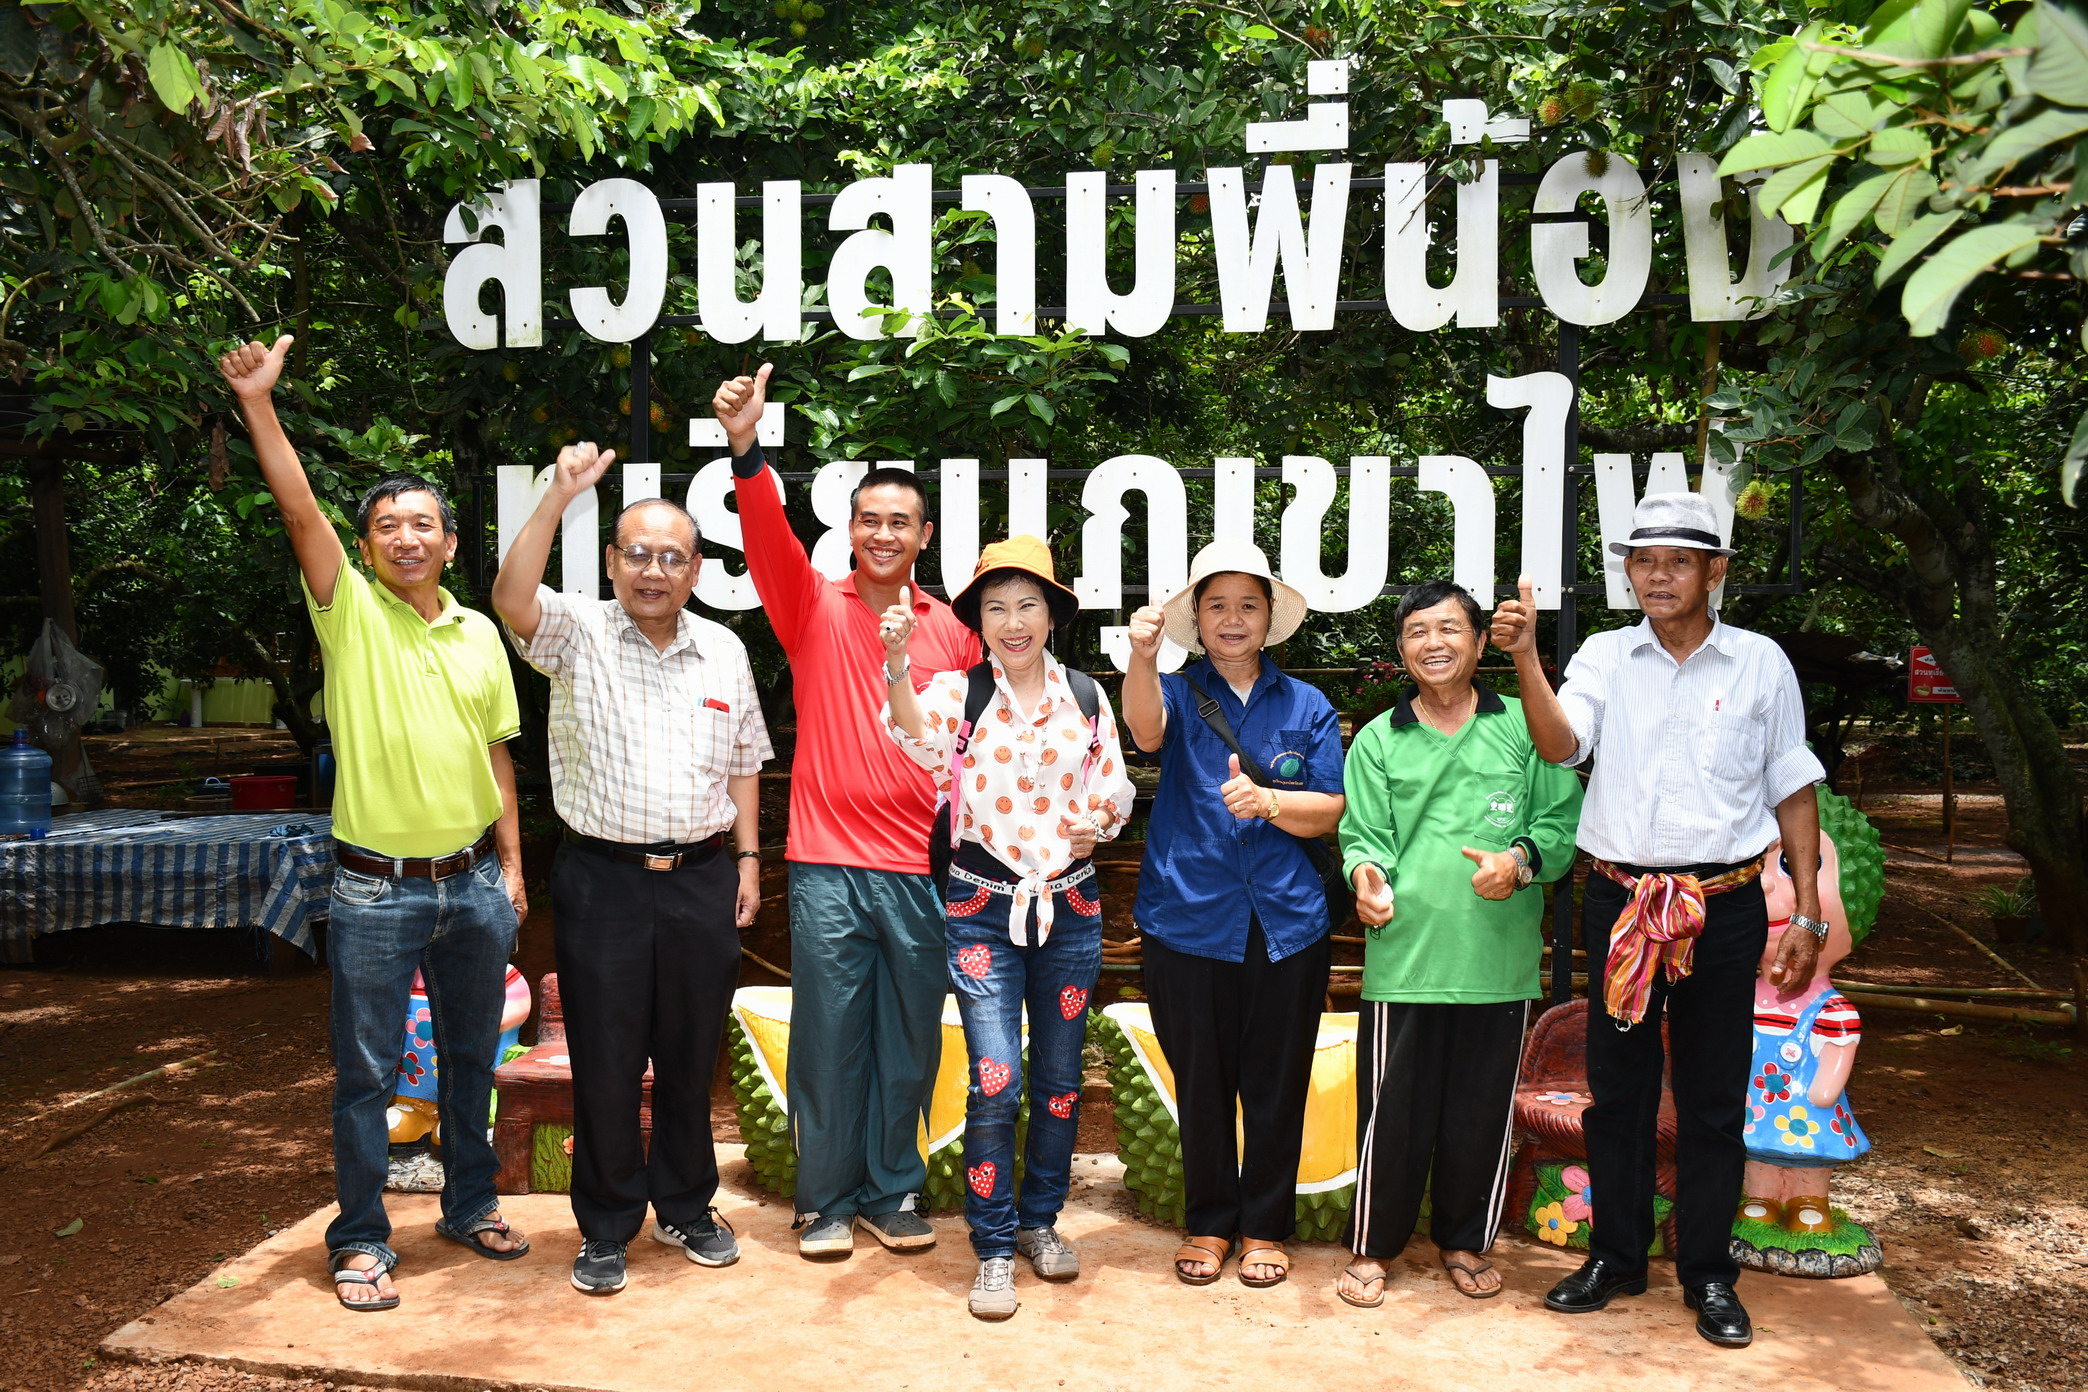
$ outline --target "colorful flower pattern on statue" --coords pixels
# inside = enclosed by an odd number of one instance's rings
[[[1555,1202],[1538,1207],[1533,1214],[1537,1233],[1541,1240],[1564,1248],[1580,1226],[1579,1222],[1566,1216],[1561,1202]]]
[[[1588,1171],[1581,1165],[1569,1165],[1562,1171],[1561,1179],[1569,1194],[1560,1204],[1565,1217],[1577,1222],[1592,1219],[1592,1182]]]

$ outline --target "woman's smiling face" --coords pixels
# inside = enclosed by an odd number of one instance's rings
[[[1270,602],[1261,579],[1243,573],[1226,572],[1208,578],[1197,599],[1195,614],[1199,638],[1206,653],[1218,659],[1243,660],[1254,655],[1265,645],[1272,619]]]

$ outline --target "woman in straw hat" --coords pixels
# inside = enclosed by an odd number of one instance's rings
[[[1076,596],[1056,582],[1049,548],[1035,537],[1017,536],[985,548],[971,581],[951,601],[957,618],[980,634],[989,657],[969,672],[941,672],[917,696],[907,676],[907,640],[915,619],[910,607],[894,606],[880,619],[890,696],[885,715],[888,733],[931,774],[948,807],[956,845],[945,895],[950,975],[959,1003],[971,1065],[966,1114],[966,1214],[979,1266],[968,1308],[982,1319],[1005,1319],[1016,1311],[1012,1259],[1019,1253],[1048,1281],[1077,1277],[1079,1258],[1054,1227],[1066,1197],[1077,1130],[1087,1011],[1101,963],[1101,908],[1090,857],[1098,841],[1114,838],[1131,812],[1133,794],[1109,703],[1090,677],[1059,665],[1046,648],[1053,631],[1076,614]],[[1020,1195],[1015,1193],[1014,1130],[1024,1085],[1031,1102]],[[1027,1078],[1023,1063],[1024,1004],[1028,1005]]]
[[[1131,659],[1123,690],[1125,725],[1137,748],[1160,755],[1161,766],[1134,915],[1142,935],[1146,986],[1158,1039],[1174,1075],[1183,1160],[1187,1237],[1173,1264],[1180,1280],[1198,1286],[1217,1281],[1240,1236],[1239,1280],[1252,1287],[1273,1286],[1286,1278],[1307,1089],[1328,973],[1330,918],[1325,889],[1302,841],[1333,831],[1343,812],[1342,749],[1337,718],[1325,696],[1264,660],[1264,647],[1286,640],[1302,622],[1307,606],[1299,591],[1275,579],[1262,552],[1250,543],[1221,540],[1196,555],[1188,584],[1158,608],[1142,607],[1130,620]],[[1205,659],[1164,678],[1156,665],[1163,635]],[[1236,1113],[1244,1119],[1244,1147],[1236,1138]]]

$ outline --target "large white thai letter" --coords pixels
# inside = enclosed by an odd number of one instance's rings
[[[1164,326],[1171,314],[1176,282],[1175,247],[1176,234],[1175,171],[1150,170],[1137,172],[1134,232],[1134,279],[1130,292],[1120,296],[1111,291],[1107,275],[1108,223],[1106,172],[1069,173],[1066,180],[1067,258],[1067,323],[1097,336],[1111,329],[1128,337],[1146,337]]]
[[[1123,531],[1129,515],[1123,500],[1126,492],[1143,491],[1147,502],[1146,554],[1149,591],[1146,603],[1157,604],[1185,584],[1187,569],[1187,524],[1185,492],[1180,474],[1165,461],[1149,455],[1132,454],[1113,457],[1091,471],[1083,486],[1082,505],[1090,515],[1083,525],[1081,549],[1083,572],[1073,586],[1083,608],[1117,609],[1123,607],[1122,567]],[[1128,669],[1130,651],[1126,626],[1104,626],[1101,635],[1104,651],[1119,671]],[[1181,648],[1163,639],[1160,661],[1161,670],[1176,670],[1185,654]]]
[[[1048,460],[1035,458],[1013,458],[1008,461],[1008,511],[1010,535],[1029,535],[1044,539],[1048,534]]]
[[[1576,262],[1592,253],[1587,222],[1531,223],[1533,277],[1547,308],[1560,319],[1589,327],[1619,319],[1638,305],[1651,269],[1651,224],[1649,199],[1636,169],[1619,155],[1608,154],[1602,175],[1594,176],[1587,167],[1593,152],[1572,152],[1553,164],[1540,184],[1531,209],[1535,215],[1573,213],[1583,192],[1601,193],[1610,230],[1605,275],[1592,287],[1581,280]]]
[[[745,551],[741,516],[726,500],[736,495],[730,457],[716,458],[698,470],[687,489],[685,506],[695,518],[703,541],[737,551]],[[739,612],[758,608],[761,601],[748,571],[729,572],[722,557],[710,557],[701,565],[694,597],[703,605],[714,610]],[[780,503],[786,489],[779,473],[773,467],[762,474],[773,483]]]
[[[1220,457],[1214,460],[1213,498],[1214,502],[1212,541],[1237,540],[1252,544],[1254,540],[1256,485],[1255,462],[1252,458]]]
[[[734,184],[708,183],[698,185],[697,255],[698,319],[704,333],[719,343],[739,343],[761,334],[767,341],[797,341],[803,337],[801,185],[796,181],[768,181],[763,184],[763,224],[761,290],[751,302],[741,302],[738,292],[738,245]]]
[[[656,196],[644,185],[629,179],[617,178],[598,181],[583,189],[571,207],[568,234],[578,238],[604,235],[612,218],[623,221],[629,251],[627,286],[624,300],[619,304],[600,286],[575,287],[568,295],[576,320],[592,336],[607,342],[631,342],[654,326],[663,304],[668,270],[668,248],[665,221]]]
[[[1018,180],[1002,175],[965,175],[961,181],[961,206],[964,210],[984,212],[994,220],[996,254],[995,334],[1006,336],[1025,336],[1035,334],[1036,278],[1036,241],[1034,209],[1027,192]]]
[[[1574,387],[1569,378],[1557,372],[1542,372],[1511,378],[1487,377],[1487,404],[1500,409],[1529,408],[1522,430],[1522,571],[1534,577],[1534,598],[1539,609],[1558,608],[1563,561],[1562,538],[1566,465],[1564,442],[1565,425],[1573,404]]]
[[[467,230],[464,204],[454,205],[446,217],[443,236],[446,243],[471,243],[453,258],[445,274],[443,296],[445,322],[458,342],[469,349],[484,350],[500,347],[497,318],[480,309],[480,289],[490,279],[501,283],[507,347],[536,347],[542,343],[542,289],[540,243],[540,189],[537,179],[509,181],[472,208],[476,226]],[[505,242],[497,244],[480,240],[489,228],[500,228]]]
[[[1349,517],[1345,532],[1349,566],[1339,580],[1326,576],[1321,567],[1324,521],[1337,489],[1334,466],[1320,457],[1285,456],[1282,461],[1284,483],[1296,486],[1296,496],[1283,513],[1281,525],[1281,578],[1300,590],[1314,611],[1343,612],[1362,608],[1379,597],[1386,578],[1388,563],[1390,462],[1386,456],[1360,456],[1350,458]]]
[[[932,538],[938,558],[938,570],[946,596],[953,595],[971,579],[979,553],[979,461],[975,458],[942,459],[939,472],[940,522]]]
[[[852,339],[867,340],[884,336],[883,315],[868,311],[867,277],[879,266],[888,270],[892,280],[891,308],[915,315],[897,336],[918,337],[922,319],[932,313],[932,168],[925,164],[897,165],[891,176],[858,180],[835,197],[828,222],[832,230],[853,232],[835,249],[828,272],[827,297],[837,328]],[[869,229],[873,214],[888,214],[893,230]]]
[[[1453,580],[1469,591],[1484,609],[1491,609],[1494,587],[1496,499],[1490,479],[1482,467],[1466,457],[1456,456],[1420,456],[1417,485],[1421,490],[1445,493],[1453,508]]]
[[[1283,267],[1293,330],[1332,328],[1338,295],[1351,167],[1343,163],[1315,167],[1310,235],[1302,222],[1292,169],[1286,165],[1271,166],[1264,175],[1259,207],[1251,227],[1242,172],[1239,168],[1209,170],[1211,216],[1225,331],[1255,333],[1265,330],[1276,268]]]
[[[1756,195],[1763,176],[1744,176],[1734,181],[1745,190],[1751,217],[1746,267],[1737,281],[1731,275],[1727,229],[1723,215],[1724,192],[1715,157],[1699,153],[1682,153],[1677,159],[1691,316],[1694,321],[1738,321],[1762,316],[1770,307],[1769,300],[1790,276],[1791,262],[1771,265],[1795,241],[1795,230],[1779,216],[1763,214]]]
[[[1419,332],[1435,330],[1454,318],[1460,328],[1492,326],[1498,323],[1498,161],[1487,160],[1477,181],[1456,185],[1456,268],[1449,286],[1435,287],[1428,277],[1428,251],[1433,242],[1427,197],[1428,167],[1414,162],[1386,166],[1386,218],[1385,283],[1391,314],[1402,327]]]

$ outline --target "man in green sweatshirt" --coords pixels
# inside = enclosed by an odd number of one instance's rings
[[[1513,1092],[1529,1001],[1539,995],[1542,898],[1532,885],[1566,875],[1572,864],[1582,793],[1578,776],[1537,756],[1519,703],[1473,681],[1485,638],[1480,608],[1467,590],[1443,580],[1410,590],[1394,617],[1401,657],[1415,688],[1355,737],[1343,772],[1348,805],[1339,826],[1345,870],[1357,892],[1357,913],[1368,929],[1357,1071],[1359,1166],[1348,1241],[1355,1256],[1337,1286],[1345,1302],[1367,1308],[1383,1303],[1386,1266],[1414,1232],[1424,1191],[1431,1193],[1431,1233],[1453,1285],[1472,1299],[1498,1295],[1502,1281],[1484,1256],[1498,1232],[1507,1182]]]

